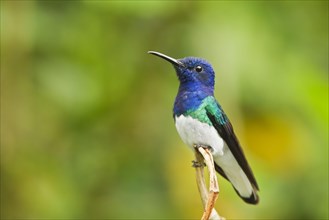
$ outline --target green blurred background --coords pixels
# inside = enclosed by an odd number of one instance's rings
[[[1,1],[1,219],[22,218],[83,219],[116,219],[120,218],[159,219],[175,218],[198,219],[202,216],[202,207],[195,181],[194,171],[191,167],[192,153],[182,142],[176,132],[172,116],[172,108],[178,85],[173,68],[162,60],[145,53],[149,50],[156,50],[177,58],[188,56],[203,57],[212,63],[217,75],[215,93],[233,124],[260,186],[260,203],[256,206],[245,204],[223,178],[219,178],[221,190],[216,207],[221,215],[230,219],[328,219],[328,1],[224,1],[182,2],[166,1]]]

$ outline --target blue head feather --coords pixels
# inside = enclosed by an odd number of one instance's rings
[[[174,65],[180,84],[178,94],[177,94],[174,106],[174,114],[179,115],[183,114],[187,111],[197,109],[204,99],[209,96],[213,96],[214,88],[214,82],[215,74],[213,69],[211,65],[205,60],[200,58],[192,57],[188,57],[177,60],[184,65]]]

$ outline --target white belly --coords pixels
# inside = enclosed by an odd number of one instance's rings
[[[212,154],[214,158],[215,163],[221,167],[230,181],[239,193],[241,195],[245,197],[249,197],[252,192],[252,187],[247,177],[242,170],[231,152],[217,132],[216,129],[189,116],[180,115],[179,117],[175,117],[175,122],[176,128],[183,142],[189,146],[194,151],[194,144],[200,144],[208,146],[213,149]]]
[[[175,116],[175,122],[176,128],[182,140],[186,144],[194,150],[194,144],[200,144],[205,145],[211,147],[213,150],[212,154],[215,156],[221,156],[225,153],[223,153],[224,142],[222,138],[218,134],[215,128],[199,121],[189,116],[180,115],[179,117]]]

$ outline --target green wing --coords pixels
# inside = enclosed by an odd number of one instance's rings
[[[208,101],[206,108],[206,113],[213,126],[214,126],[218,133],[225,142],[235,158],[241,168],[245,173],[252,185],[259,191],[259,188],[255,178],[251,169],[245,157],[244,153],[234,132],[231,124],[225,113],[217,102],[213,96],[212,99]],[[217,165],[216,170],[222,175],[226,178],[226,176],[222,169]]]

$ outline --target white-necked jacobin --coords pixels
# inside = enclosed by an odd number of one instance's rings
[[[193,150],[196,145],[202,145],[210,148],[214,159],[215,170],[230,182],[239,196],[246,202],[252,204],[257,204],[259,200],[257,193],[259,189],[258,185],[251,169],[248,163],[230,122],[223,110],[214,97],[214,92],[215,74],[211,65],[204,59],[193,57],[188,57],[181,59],[176,59],[155,51],[149,51],[148,53],[158,56],[173,64],[175,70],[180,83],[177,96],[176,97],[173,111],[176,128],[183,142],[189,146]]]

